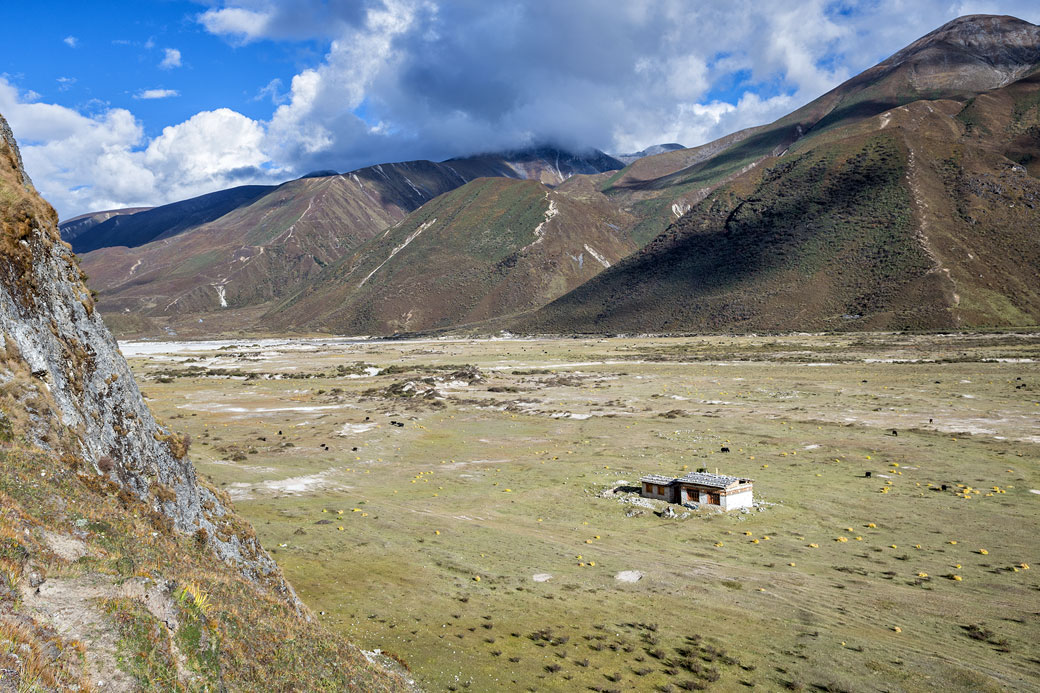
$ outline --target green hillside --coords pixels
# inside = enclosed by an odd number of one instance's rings
[[[304,290],[281,304],[263,319],[270,329],[302,328],[353,334],[377,334],[444,327],[534,309],[584,282],[637,248],[624,231],[632,220],[596,193],[554,191],[536,182],[484,177],[437,198],[325,271]]]

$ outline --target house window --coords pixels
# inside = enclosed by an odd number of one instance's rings
[[[665,495],[665,490],[663,486],[659,485],[657,487],[657,491],[658,495]]]

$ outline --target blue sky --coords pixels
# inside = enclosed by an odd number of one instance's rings
[[[33,28],[34,51],[11,41],[0,47],[3,71],[13,83],[36,92],[40,99],[89,113],[114,107],[128,108],[144,123],[146,136],[155,137],[165,125],[184,121],[200,111],[228,107],[257,120],[271,116],[271,99],[259,95],[276,78],[287,84],[299,71],[319,63],[328,47],[327,40],[266,41],[237,45],[209,32],[196,19],[207,8],[192,2],[140,0],[96,3],[73,2],[19,3],[4,9],[5,24]],[[141,99],[147,90],[173,90],[177,95],[164,98]],[[166,50],[176,51],[175,57],[168,61]]]
[[[98,209],[165,203],[237,184],[280,182],[316,169],[347,170],[374,163],[415,158],[442,158],[544,141],[621,153],[672,140],[691,146],[782,116],[956,16],[977,12],[1009,14],[1040,23],[1040,6],[1033,0],[802,0],[798,2],[637,0],[615,3],[592,0],[262,0],[63,2],[13,2],[4,7],[5,25],[22,28],[26,40],[0,44],[0,112],[10,121],[35,184],[64,217]]]

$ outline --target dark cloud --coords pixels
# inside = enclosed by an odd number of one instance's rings
[[[546,141],[626,152],[668,140],[694,145],[782,116],[959,14],[980,11],[1004,11],[1040,21],[1040,10],[1032,1],[972,2],[881,0],[809,0],[796,4],[732,0],[727,3],[691,3],[678,0],[647,0],[606,4],[599,0],[500,0],[496,2],[387,0],[381,7],[370,7],[362,20],[355,15],[318,71],[317,92],[341,95],[346,83],[364,98],[364,121],[379,128],[364,128],[354,119],[331,116],[325,107],[308,112],[307,99],[321,100],[321,96],[292,97],[299,123],[321,118],[329,137],[322,151],[299,152],[307,164],[351,166],[378,160],[380,152],[408,158],[442,156]],[[741,74],[743,88],[716,93],[716,86],[734,83]],[[353,110],[359,104],[343,98],[342,107]],[[373,64],[359,70],[367,56]]]

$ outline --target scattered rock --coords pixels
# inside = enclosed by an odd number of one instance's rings
[[[547,573],[539,573],[532,576],[533,581],[538,582],[546,582],[550,580],[553,576]]]
[[[643,572],[636,570],[627,570],[619,572],[615,575],[615,579],[619,581],[633,583],[639,581],[644,576]]]

